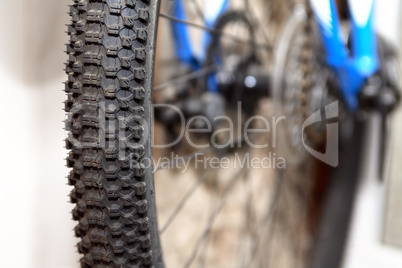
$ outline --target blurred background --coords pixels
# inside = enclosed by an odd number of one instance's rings
[[[0,181],[0,261],[3,267],[78,267],[78,255],[75,245],[78,241],[73,235],[72,229],[75,225],[71,218],[72,205],[68,203],[70,187],[67,186],[65,160],[63,120],[66,116],[62,109],[65,96],[62,83],[66,78],[63,64],[67,58],[64,52],[68,38],[65,24],[69,24],[68,7],[70,0],[15,0],[2,2],[0,9],[0,89],[2,98],[0,106],[1,170]],[[390,179],[386,186],[378,188],[374,183],[369,183],[359,195],[360,215],[355,215],[353,226],[354,234],[347,254],[346,267],[402,267],[401,250],[397,247],[402,245],[402,171],[397,167],[392,169]],[[376,24],[378,31],[396,46],[402,49],[402,34],[401,25],[402,3],[397,0],[377,0],[376,17]],[[394,161],[399,162],[402,150],[401,141],[394,143]],[[400,127],[395,136],[402,132]]]

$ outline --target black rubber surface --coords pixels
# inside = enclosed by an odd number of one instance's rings
[[[70,41],[67,45],[68,60],[66,64],[67,81],[65,87],[67,97],[65,108],[69,116],[65,126],[70,133],[65,144],[70,151],[66,164],[72,169],[68,177],[68,183],[74,187],[71,193],[71,201],[77,205],[72,211],[73,219],[79,222],[75,229],[76,236],[81,238],[77,248],[82,255],[81,267],[162,267],[162,258],[157,231],[157,226],[152,165],[147,167],[141,163],[143,159],[152,159],[151,139],[151,108],[155,37],[159,0],[74,0],[69,12],[73,21],[68,27]]]
[[[322,215],[313,248],[309,266],[311,268],[340,268],[342,263],[351,218],[358,181],[362,155],[362,147],[364,139],[364,123],[350,117],[342,121],[340,128],[341,133],[340,141],[339,166],[330,170],[328,190],[323,206]]]

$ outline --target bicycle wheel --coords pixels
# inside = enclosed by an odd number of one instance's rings
[[[282,247],[288,248],[285,243],[292,245],[296,258],[285,267],[308,267],[310,263],[310,255],[315,246],[315,234],[322,224],[321,215],[323,208],[321,204],[326,197],[327,190],[329,186],[330,171],[327,166],[311,156],[305,148],[311,148],[317,151],[322,151],[324,143],[330,143],[334,141],[325,137],[327,130],[325,123],[317,122],[306,128],[305,123],[310,116],[337,100],[334,96],[331,89],[331,73],[325,65],[323,58],[323,50],[312,18],[307,6],[301,3],[294,5],[293,11],[285,25],[278,41],[276,57],[274,63],[272,85],[277,115],[286,117],[283,124],[279,126],[278,151],[282,152],[287,160],[287,169],[283,175],[283,184],[281,197],[278,202],[277,217],[283,217],[287,214],[292,213],[293,220],[288,220],[287,225],[277,226],[276,230],[280,229],[283,237]],[[289,212],[283,207],[293,198],[298,200],[298,204],[293,212]],[[293,230],[288,236],[286,230]]]
[[[392,126],[387,124],[386,119],[368,110],[359,115],[349,115],[342,121],[340,130],[341,136],[339,152],[340,163],[338,167],[330,170],[328,192],[323,203],[323,210],[319,226],[317,230],[313,249],[311,253],[309,267],[323,267],[336,268],[345,266],[345,258],[352,235],[350,231],[352,219],[355,213],[360,213],[356,208],[358,204],[358,194],[364,187],[364,181],[371,178],[383,179],[384,173],[383,168],[387,165],[386,161],[388,152],[386,151],[388,138],[388,131]],[[385,84],[398,91],[399,85],[394,74],[398,73],[398,62],[396,50],[382,36],[377,35],[378,53],[380,60],[380,68],[378,72]],[[395,106],[400,96],[395,94]],[[373,155],[375,160],[369,160]]]
[[[153,167],[153,150],[152,146],[154,127],[152,114],[153,86],[157,29],[159,17],[208,31],[252,47],[256,51],[270,51],[264,28],[253,6],[246,1],[232,1],[229,8],[240,7],[241,21],[246,21],[246,35],[226,34],[223,29],[215,29],[179,20],[165,13],[159,13],[161,2],[157,0],[75,0],[70,9],[72,22],[68,29],[70,41],[67,45],[68,60],[66,67],[68,78],[65,88],[67,95],[65,109],[68,114],[66,128],[69,133],[65,145],[70,151],[66,165],[72,169],[68,177],[68,183],[74,187],[70,196],[71,202],[76,204],[72,214],[78,224],[75,229],[76,236],[80,238],[78,249],[82,256],[81,267],[164,267],[160,237],[169,228],[175,230],[164,242],[165,259],[172,267],[197,265],[211,267],[234,266],[264,266],[265,258],[261,244],[270,237],[260,236],[267,229],[275,204],[278,183],[266,179],[267,174],[250,171],[248,167],[217,171],[208,168],[194,169],[183,178],[195,184],[179,193],[180,185],[171,177],[178,177],[178,173],[161,174],[172,178],[154,182],[154,171],[164,170],[163,166]],[[174,228],[169,226],[181,221],[177,216],[194,192],[201,188],[209,194],[203,197],[211,204],[204,214],[205,225],[192,235],[184,231],[194,224]],[[240,135],[234,141],[239,148],[222,148],[218,146],[202,152],[211,154],[220,160],[224,157],[235,159],[234,152],[244,156],[251,153],[244,136]],[[156,93],[187,81],[186,87],[196,87],[207,79],[208,72],[193,71],[178,79],[181,83],[167,82],[155,88]],[[175,262],[173,240],[179,240],[180,236],[195,237],[185,257]],[[246,68],[238,68],[236,73],[245,79],[251,76],[247,73],[256,66],[264,69],[265,65],[248,60]],[[164,196],[182,198],[178,205],[173,205],[171,210],[163,211]],[[206,99],[203,111],[211,111],[211,104],[218,106],[211,94],[206,96],[194,95],[198,99]],[[259,33],[257,40],[248,40],[250,24],[254,27],[253,33]],[[215,220],[223,213],[230,218],[216,227]],[[197,152],[186,147],[183,151],[191,153],[186,157],[193,160]],[[230,195],[235,201],[228,212],[224,212]],[[219,235],[229,237],[224,243],[217,243]],[[155,194],[161,202],[157,214]],[[160,188],[167,188],[174,196],[164,193]],[[238,118],[249,118],[242,110]],[[198,6],[197,11],[202,20],[204,14]],[[164,221],[162,227],[158,229],[158,218]],[[236,49],[229,54],[242,56]],[[268,150],[254,154],[269,154]],[[234,227],[228,228],[230,222],[236,223]],[[238,21],[231,16],[230,23]],[[155,126],[159,132],[167,131]],[[265,2],[254,1],[260,6]],[[256,135],[261,140],[268,138]],[[257,193],[261,198],[254,200]],[[259,173],[259,183],[255,177]]]
[[[305,259],[303,267],[341,267],[348,239],[349,224],[352,216],[356,192],[359,186],[359,180],[362,175],[362,161],[367,153],[372,151],[367,148],[384,148],[386,127],[375,126],[377,141],[369,143],[365,140],[369,131],[366,127],[370,112],[364,111],[352,112],[340,107],[337,115],[339,127],[336,131],[336,148],[339,161],[334,169],[320,163],[311,166],[312,158],[307,154],[306,147],[314,148],[318,151],[322,145],[322,136],[325,132],[325,125],[318,124],[310,130],[304,129],[304,123],[314,112],[319,111],[338,100],[340,105],[342,101],[339,88],[334,81],[334,75],[323,60],[323,50],[308,5],[302,5],[298,4],[285,26],[283,33],[279,40],[278,50],[274,66],[273,81],[274,98],[277,104],[277,113],[291,118],[280,128],[283,134],[280,143],[280,149],[284,151],[291,163],[287,171],[295,169],[296,173],[293,185],[299,186],[299,190],[304,197],[304,210],[307,216],[305,220],[300,220],[298,225],[308,225],[309,239],[304,239],[308,242],[304,247]],[[396,61],[392,52],[382,39],[378,38],[378,51],[381,61],[379,73],[386,85],[398,85],[392,77],[395,72]],[[381,169],[383,153],[379,154],[378,163],[370,162],[374,167]],[[334,142],[327,138],[326,143]],[[366,107],[362,101],[360,107]],[[287,180],[292,180],[292,173]],[[327,133],[332,131],[327,128]],[[284,210],[279,207],[278,211]]]

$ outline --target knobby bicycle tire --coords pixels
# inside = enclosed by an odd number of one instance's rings
[[[162,256],[158,233],[152,165],[146,166],[141,163],[141,159],[152,159],[151,136],[151,111],[154,56],[159,5],[159,0],[75,0],[70,7],[71,23],[68,27],[69,41],[67,51],[69,58],[66,64],[67,81],[65,85],[66,94],[65,109],[68,115],[66,147],[70,150],[66,165],[72,169],[68,177],[69,184],[73,186],[70,197],[72,203],[77,204],[71,213],[78,224],[75,229],[76,236],[80,238],[77,249],[83,256],[80,261],[82,267],[163,267]]]

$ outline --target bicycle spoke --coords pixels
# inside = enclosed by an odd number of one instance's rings
[[[251,256],[250,261],[247,267],[250,267],[253,261],[254,257],[257,252],[259,248],[260,242],[261,237],[263,237],[261,229],[267,226],[271,220],[274,212],[276,208],[277,202],[279,198],[281,189],[283,184],[283,172],[281,172],[278,177],[277,179],[276,188],[272,197],[270,205],[268,210],[267,211],[265,216],[261,222],[260,227],[255,229],[253,235],[252,243],[253,247]]]
[[[215,246],[215,228],[218,217],[226,215],[225,205],[239,186],[239,181],[243,180],[245,189],[244,196],[244,208],[241,208],[244,222],[240,222],[238,235],[233,239],[247,240],[247,243],[240,243],[231,249],[231,254],[236,254],[235,259],[239,259],[238,265],[245,267],[259,251],[260,235],[271,219],[276,206],[277,191],[271,196],[267,197],[263,206],[260,210],[254,210],[258,203],[252,198],[259,190],[252,188],[258,184],[252,184],[249,179],[250,171],[246,167],[232,170],[232,175],[225,184],[220,187],[213,187],[208,194],[211,205],[207,208],[205,221],[201,227],[199,235],[185,262],[184,267],[189,267],[197,262],[200,268],[209,267],[212,250]],[[205,11],[197,0],[191,0],[194,10],[191,6],[193,17],[193,21],[178,18],[161,11],[160,16],[175,23],[181,23],[193,28],[208,32],[218,37],[227,38],[225,43],[231,49],[239,48],[232,53],[251,49],[264,49],[272,52],[272,47],[260,21],[256,18],[251,20],[251,27],[255,29],[256,36],[258,36],[258,31],[262,31],[263,37],[259,39],[260,43],[255,40],[251,34],[245,35],[241,25],[235,24],[232,32],[232,28],[224,29],[216,29],[207,24]],[[194,197],[208,178],[213,179],[212,183],[220,184],[215,174],[210,175],[213,169],[208,169],[199,173],[196,178],[183,193],[178,202],[168,216],[159,231],[160,236],[174,227],[171,227],[180,214],[184,212],[192,197]],[[219,68],[216,64],[204,67],[186,74],[169,81],[153,87],[154,93],[168,88],[173,89],[179,85],[194,85],[193,81],[206,78],[210,73],[216,72]],[[212,146],[206,149],[191,153],[156,167],[155,172],[174,166],[176,162],[192,160],[199,154],[215,153],[225,155],[228,148],[217,148]],[[236,140],[243,153],[249,153],[251,149],[249,143],[245,144],[245,137],[240,136]],[[262,132],[248,137],[262,136]],[[263,216],[261,209],[269,209]],[[240,90],[233,90],[236,95]],[[206,25],[200,25],[203,21]]]
[[[158,86],[153,88],[153,92],[159,91],[163,89],[169,88],[171,86],[178,85],[185,82],[205,76],[215,71],[219,68],[215,65],[210,65],[208,66],[188,74],[182,76],[162,84]]]
[[[191,0],[191,1],[193,4],[199,17],[202,19],[205,24],[207,24],[207,21],[203,11],[202,10],[202,9],[197,0]]]
[[[214,192],[212,197],[210,199],[210,204],[209,208],[210,214],[214,211],[215,205],[219,197],[219,192],[217,182],[217,172],[215,172],[213,182],[212,180]],[[203,246],[200,254],[201,256],[201,261],[200,268],[203,268],[205,265],[209,247],[208,247],[213,238],[213,235],[208,235],[203,244]],[[223,151],[218,151],[219,157],[220,158],[222,158],[225,154],[227,150]]]
[[[190,160],[197,156],[197,154],[203,154],[215,152],[222,150],[223,151],[227,150],[231,147],[220,148],[216,147],[213,147],[206,149],[195,152],[176,159],[175,161],[170,162],[166,165],[160,166],[155,169],[154,173],[155,173],[161,170],[173,167],[180,161],[183,161]],[[265,133],[255,133],[248,136],[249,139],[256,138],[257,138],[263,135]],[[238,139],[233,142],[235,144],[242,144],[246,139],[246,137],[242,137],[241,139]]]
[[[233,190],[236,183],[239,179],[241,174],[242,174],[243,169],[239,169],[228,184],[228,185],[225,189],[221,200],[219,203],[215,208],[208,219],[207,225],[204,230],[193,249],[192,253],[187,261],[185,265],[185,267],[189,267],[195,259],[198,254],[198,252],[200,248],[205,240],[209,235],[211,231],[212,226],[215,220],[224,206],[227,200],[229,193]]]
[[[217,179],[217,172],[215,172],[215,174],[213,182],[213,188],[214,190],[213,195],[210,199],[209,209],[207,210],[211,211],[209,213],[211,214],[214,209],[214,203],[215,205],[219,197],[219,193]],[[209,246],[209,244],[212,240],[213,236],[211,235],[209,235],[206,239],[203,244],[203,247],[200,254],[201,256],[201,261],[200,268],[204,267],[205,265],[207,255]]]
[[[217,204],[216,204],[214,209],[210,215],[208,219],[207,224],[199,239],[197,241],[194,248],[193,247],[192,253],[186,263],[185,267],[189,267],[196,258],[201,247],[209,236],[211,232],[212,226],[215,220],[224,206],[230,193],[234,188],[234,187],[241,177],[242,172],[248,169],[240,168],[234,175],[225,188],[222,195],[221,201]],[[252,137],[257,137],[261,136],[261,133],[257,133]],[[248,147],[246,154],[250,152],[251,149],[248,143]]]
[[[211,173],[212,169],[207,169],[197,180],[190,189],[184,196],[175,209],[168,218],[168,219],[159,232],[161,236],[162,235],[174,220],[187,202],[192,196],[201,184],[207,179],[209,174]]]
[[[200,253],[200,262],[201,262],[199,266],[201,268],[205,267],[205,265],[207,257],[209,246],[210,243],[213,239],[213,234],[211,234],[205,239],[204,244]]]
[[[208,169],[207,171],[203,173],[200,177],[193,185],[176,207],[174,211],[168,218],[168,219],[164,225],[159,231],[161,235],[162,235],[174,220],[187,202],[198,188],[206,179],[210,173],[211,173],[212,169]],[[202,152],[203,154],[216,151],[223,150],[227,152],[228,148],[217,148],[216,147],[209,149]],[[197,152],[190,154],[181,158],[184,161],[191,159],[201,152]],[[159,167],[158,167],[155,172],[165,168]],[[220,157],[223,157],[224,153],[221,153]],[[172,166],[175,163],[171,163]]]
[[[208,176],[212,171],[212,169],[207,169],[198,179],[184,196],[183,198],[176,207],[172,214],[168,217],[168,219],[164,225],[159,231],[161,235],[162,235],[174,220],[187,202],[198,188],[208,177]],[[228,148],[214,148],[209,150],[206,150],[202,153],[204,153],[212,152],[222,150],[224,151],[220,153],[219,158],[223,157]],[[198,152],[191,154],[182,158],[183,160],[184,161],[192,158],[196,156],[195,155],[200,153],[201,152]],[[156,170],[160,170],[159,168]],[[216,175],[215,178],[216,180]]]
[[[204,154],[216,151],[218,150],[222,150],[222,148],[218,148],[214,147],[212,148],[211,148],[203,150],[189,154],[179,158],[178,157],[176,161],[169,162],[168,165],[164,165],[156,168],[155,170],[155,174],[158,171],[169,168],[173,167],[180,161],[185,161],[190,160],[197,156],[197,154]]]
[[[160,13],[160,17],[179,23],[181,23],[186,24],[195,28],[201,29],[209,32],[213,34],[218,34],[225,37],[229,38],[233,41],[241,43],[258,48],[269,50],[272,50],[272,46],[269,44],[264,44],[256,43],[255,41],[251,40],[243,40],[231,34],[212,28],[205,26],[200,25],[186,20],[182,20],[164,13]]]
[[[273,222],[273,223],[268,226],[267,233],[266,237],[271,239],[269,240],[271,241],[267,242],[267,246],[264,248],[264,252],[263,252],[265,260],[268,260],[268,263],[264,265],[267,267],[270,267],[271,263],[272,248],[274,247],[273,244],[273,240],[276,239],[272,236],[275,234],[276,234],[276,230],[278,226],[279,225],[275,222]],[[279,210],[275,210],[272,216],[273,220],[274,221],[277,216],[276,216],[279,212]],[[250,263],[247,265],[249,266],[252,264]],[[262,254],[261,251],[260,249],[260,254]]]
[[[244,0],[245,2],[245,6],[246,10],[249,14],[250,16],[248,17],[253,18],[257,22],[258,28],[262,33],[266,43],[269,44],[270,44],[270,42],[267,34],[265,31],[265,26],[264,28],[261,21],[258,17],[253,11],[249,3],[249,0]]]
[[[235,263],[241,264],[237,267],[244,267],[245,259],[246,261],[246,256],[245,256],[241,254],[248,251],[244,249],[247,248],[247,241],[251,228],[250,229],[251,224],[250,222],[252,210],[252,203],[253,191],[251,182],[247,183],[250,174],[249,170],[246,170],[246,175],[243,179],[244,185],[245,183],[244,187],[247,192],[245,196],[245,201],[244,212],[243,212],[246,216],[244,217],[243,228],[243,229],[239,228],[238,240],[246,241],[246,243],[242,243],[240,242],[238,243],[237,252],[238,259]]]

